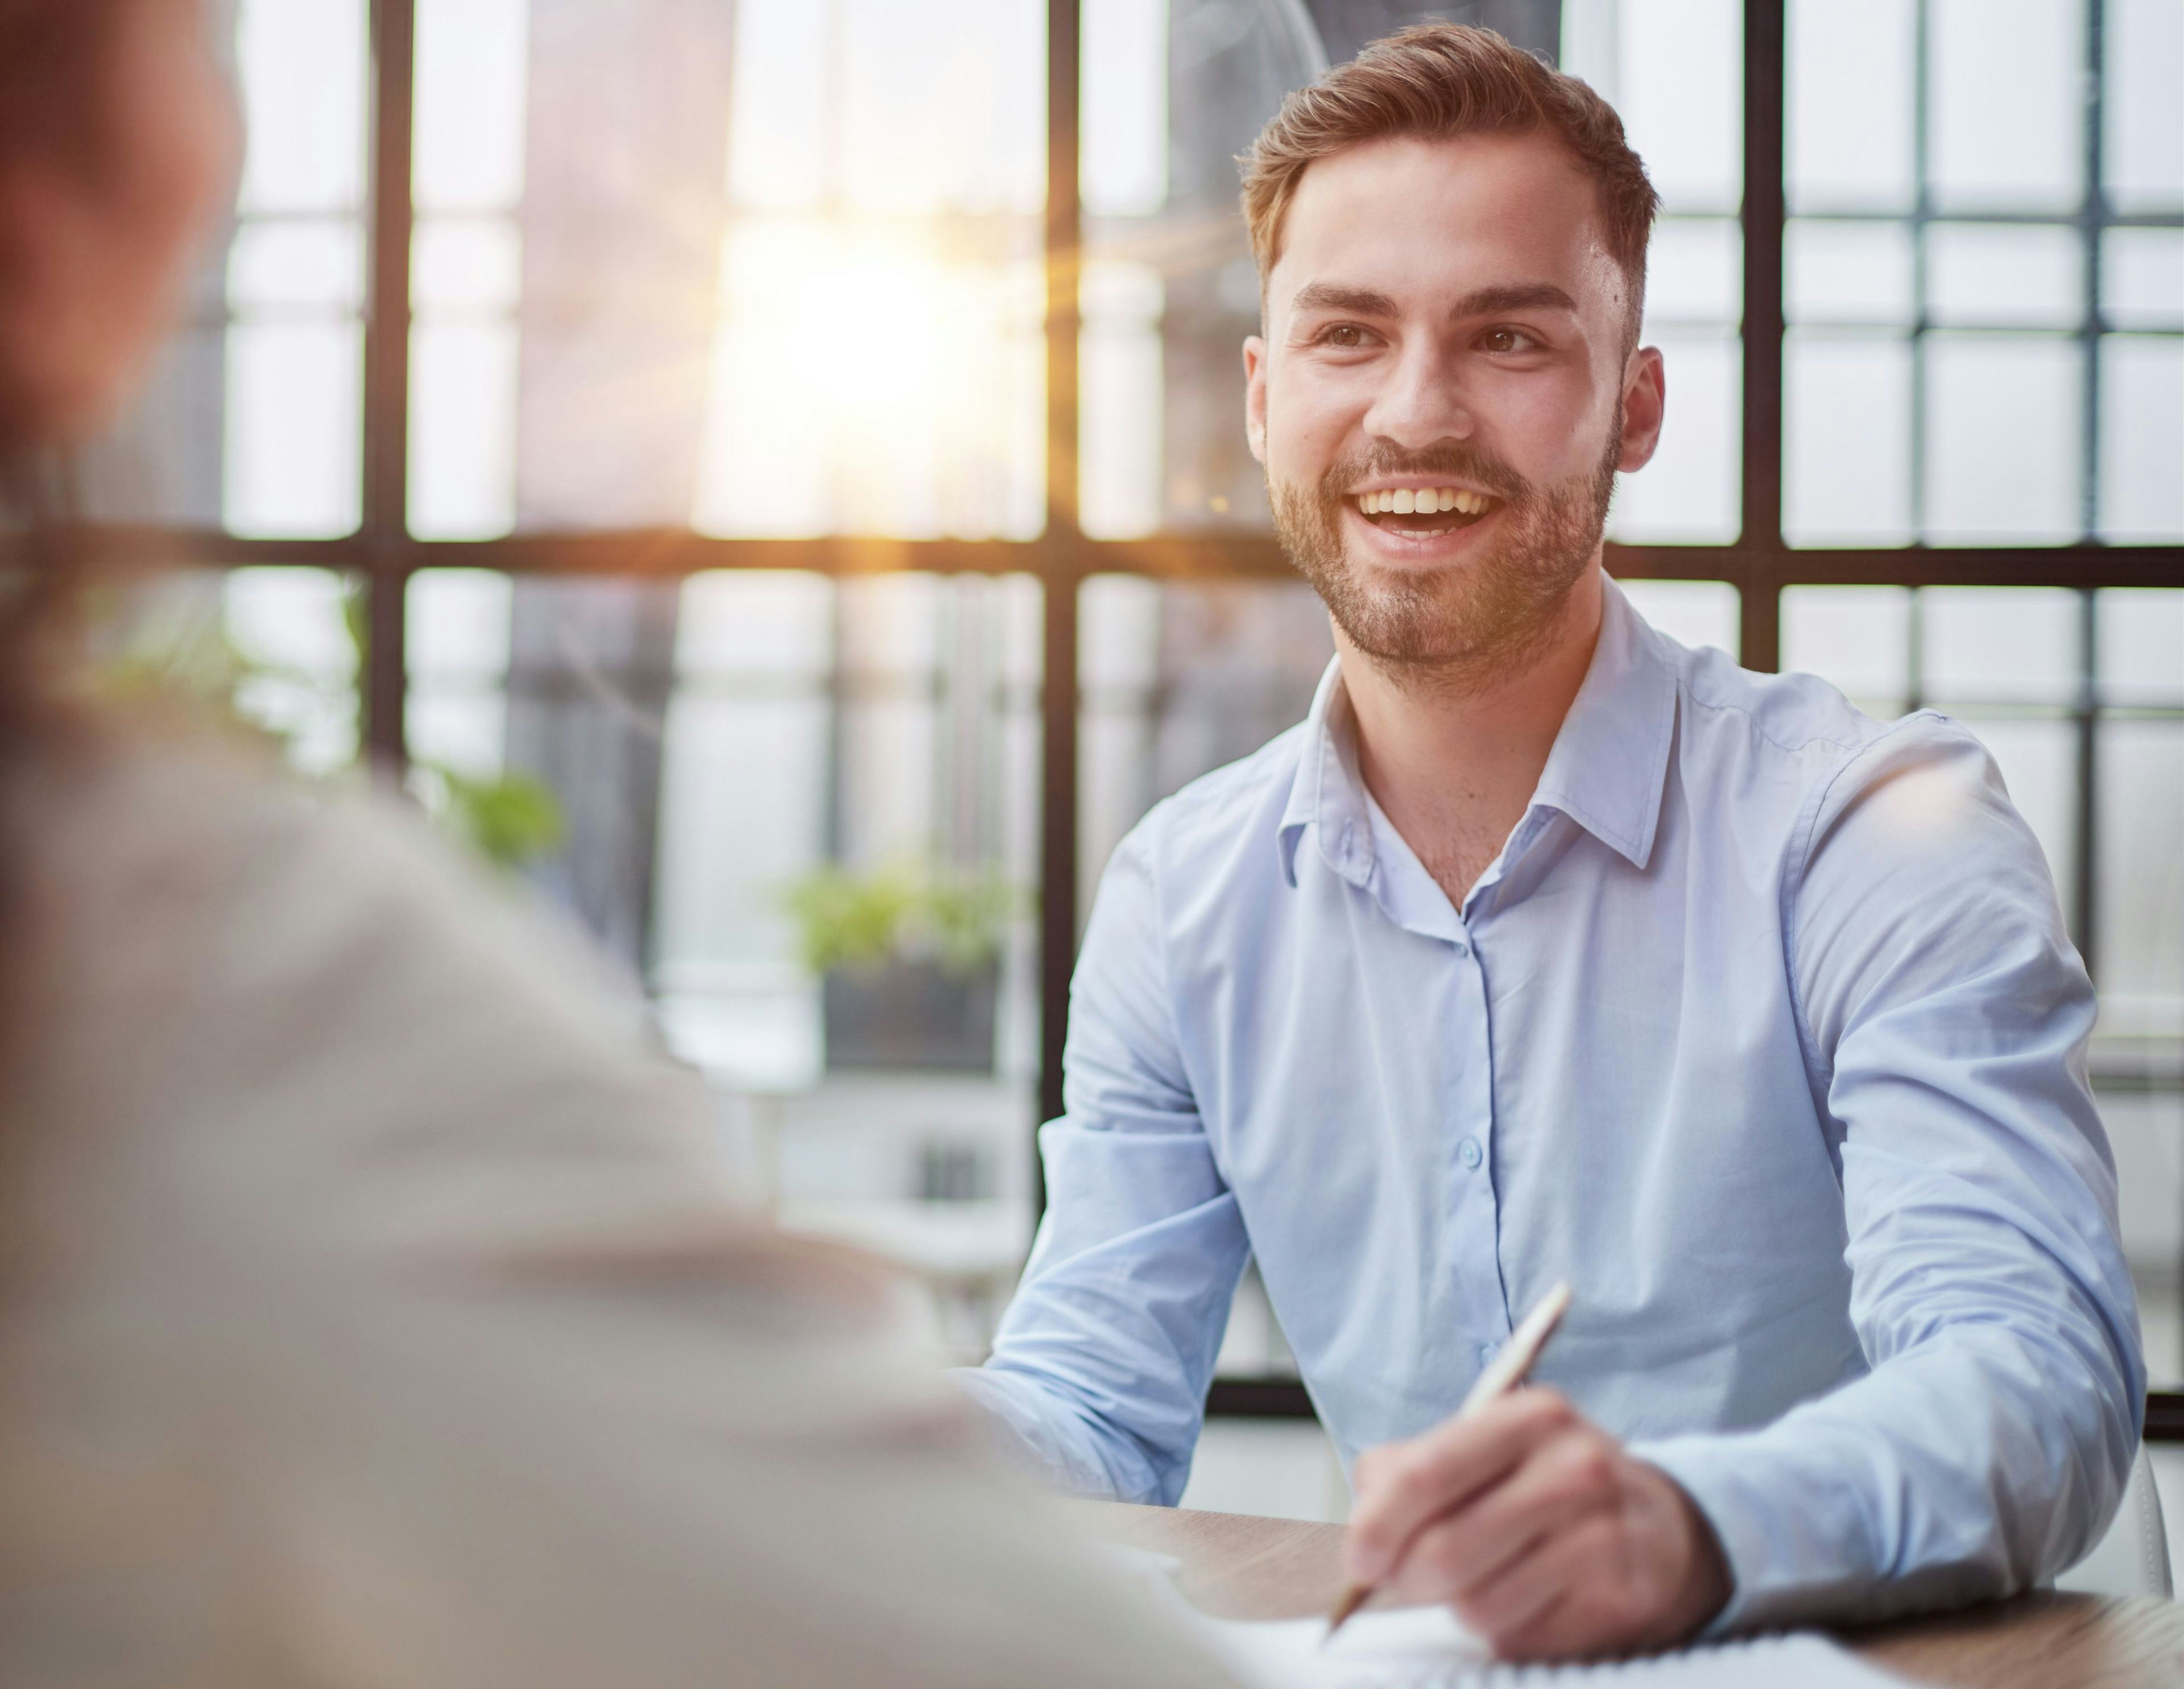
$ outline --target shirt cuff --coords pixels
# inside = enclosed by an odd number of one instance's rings
[[[1841,1616],[1869,1591],[1874,1580],[1862,1546],[1868,1537],[1858,1499],[1841,1486],[1823,1501],[1806,1495],[1796,1479],[1741,1437],[1694,1435],[1632,1444],[1629,1452],[1660,1468],[1684,1490],[1712,1525],[1726,1562],[1733,1586],[1729,1599],[1700,1634],[1706,1637],[1822,1621]]]

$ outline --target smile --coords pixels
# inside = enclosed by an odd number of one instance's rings
[[[1435,488],[1381,489],[1353,495],[1349,502],[1367,520],[1383,531],[1407,537],[1425,538],[1472,526],[1502,502],[1490,495],[1466,488],[1446,486]]]

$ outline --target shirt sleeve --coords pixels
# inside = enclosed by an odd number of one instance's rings
[[[1132,1502],[1174,1504],[1183,1491],[1202,1420],[1204,1400],[1248,1246],[1236,1200],[1217,1169],[1179,1053],[1161,946],[1156,886],[1148,840],[1158,812],[1121,845],[1104,877],[1072,983],[1063,1114],[1039,1134],[1049,1202],[1019,1291],[1002,1321],[989,1363],[957,1377],[1050,1479],[1079,1492]]]
[[[1784,893],[1785,922],[1809,1062],[1841,1172],[1854,1324],[1871,1370],[1866,1376],[1753,1432],[1671,1439],[1635,1448],[1678,1479],[1715,1525],[1737,1584],[1716,1630],[1888,1614],[2013,1592],[2063,1570],[2091,1546],[2118,1507],[2140,1433],[2146,1380],[2132,1290],[2118,1237],[2114,1166],[2087,1086],[2083,1055],[2096,1011],[2090,980],[2065,935],[2046,863],[1982,746],[1944,719],[1913,716],[1860,754],[1818,795]]]

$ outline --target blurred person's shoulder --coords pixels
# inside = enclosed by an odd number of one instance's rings
[[[49,1105],[118,1122],[156,1121],[188,1142],[215,1134],[269,1180],[368,1192],[375,1170],[438,1162],[437,1202],[478,1224],[517,1203],[545,1201],[538,1182],[499,1180],[510,1163],[553,1160],[582,1176],[587,1209],[611,1207],[619,1185],[633,1199],[657,1199],[665,1168],[706,1173],[705,1103],[694,1081],[650,1045],[637,994],[578,939],[483,865],[464,858],[402,800],[362,789],[305,784],[251,748],[192,734],[115,732],[20,768],[12,783],[14,893],[26,947],[17,1080],[53,1090]]]

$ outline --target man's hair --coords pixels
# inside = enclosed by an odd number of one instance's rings
[[[1314,162],[1371,141],[1401,137],[1442,141],[1471,134],[1546,135],[1562,147],[1595,187],[1607,248],[1625,276],[1630,294],[1630,343],[1635,344],[1642,309],[1647,242],[1659,200],[1613,109],[1588,84],[1557,71],[1490,30],[1437,22],[1409,27],[1374,43],[1312,85],[1291,92],[1243,159],[1243,209],[1263,287],[1279,255],[1284,220],[1305,170]]]

